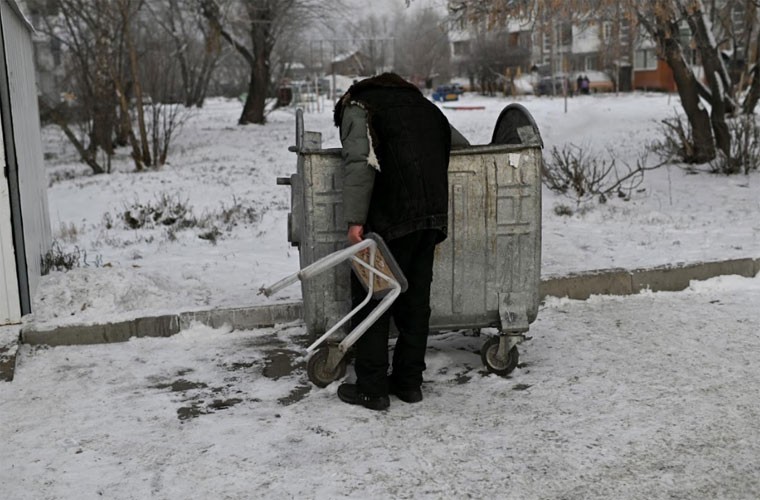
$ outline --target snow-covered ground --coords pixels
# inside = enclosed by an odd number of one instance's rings
[[[484,340],[454,332],[431,338],[423,402],[411,406],[393,398],[388,412],[374,412],[338,402],[337,382],[322,390],[309,385],[301,363],[303,327],[285,324],[276,329],[243,332],[194,327],[171,338],[139,339],[112,345],[22,349],[14,383],[0,384],[0,497],[16,500],[59,499],[315,499],[456,498],[555,499],[756,499],[760,488],[760,405],[760,365],[755,361],[760,350],[760,278],[718,277],[677,293],[645,293],[628,297],[594,297],[584,302],[553,298],[542,307],[530,333],[532,339],[521,346],[521,363],[509,379],[484,373],[477,351]],[[283,370],[294,359],[294,371]]]
[[[34,300],[32,320],[42,327],[70,323],[89,323],[190,310],[263,304],[271,300],[295,300],[301,296],[297,285],[268,300],[255,293],[260,288],[298,269],[298,251],[286,242],[286,220],[289,209],[289,187],[276,185],[276,178],[294,173],[297,157],[286,149],[294,143],[294,116],[290,110],[271,113],[267,126],[236,126],[241,103],[213,98],[191,117],[175,141],[169,165],[159,170],[136,174],[124,152],[115,162],[116,173],[98,176],[76,175],[85,171],[59,131],[49,127],[43,134],[51,179],[64,179],[53,182],[49,192],[52,227],[65,252],[85,251],[88,266],[46,276]],[[728,177],[702,173],[694,176],[676,165],[648,172],[640,189],[629,202],[616,198],[603,205],[592,203],[578,210],[573,201],[544,190],[542,274],[546,276],[613,267],[634,268],[676,263],[760,256],[760,183],[757,175]],[[661,94],[590,95],[569,99],[566,113],[563,98],[519,98],[536,119],[548,151],[572,142],[602,156],[613,155],[618,165],[635,163],[650,142],[660,136],[660,120],[673,114],[679,106],[675,97]],[[190,206],[194,217],[210,220],[221,232],[215,244],[206,239],[209,227],[171,231],[160,225],[152,229],[129,229],[122,220],[123,213],[141,204],[155,204],[162,196]],[[466,95],[462,104],[486,106],[482,111],[444,110],[451,122],[475,144],[488,143],[498,114],[510,100]],[[340,146],[336,130],[332,125],[331,107],[326,104],[320,112],[306,113],[306,129],[322,132],[324,147]],[[554,209],[561,204],[576,210],[572,216],[557,215]]]
[[[590,499],[756,498],[760,489],[760,406],[760,365],[754,361],[760,349],[760,279],[728,276],[695,283],[680,293],[644,293],[628,297],[594,297],[584,302],[549,298],[520,348],[522,362],[508,379],[484,373],[478,351],[485,339],[455,331],[430,338],[422,403],[412,406],[392,398],[390,411],[380,413],[339,403],[336,383],[318,390],[308,382],[304,369],[305,329],[298,323],[248,332],[195,326],[171,338],[145,338],[112,345],[20,349],[15,380],[0,387],[0,497],[16,500],[63,499],[433,498]],[[171,164],[157,172],[132,173],[126,157],[116,161],[116,174],[83,177],[69,147],[53,128],[43,131],[52,180],[50,192],[51,219],[64,251],[85,250],[89,266],[46,276],[34,301],[36,323],[105,322],[161,312],[265,303],[255,290],[297,269],[298,257],[285,238],[289,191],[274,180],[295,170],[293,114],[281,110],[272,114],[268,126],[235,126],[240,103],[213,99],[188,122],[171,155]],[[760,188],[757,175],[726,177],[688,172],[673,165],[650,173],[631,201],[615,199],[578,210],[571,201],[544,191],[543,232],[543,274],[548,275],[611,267],[629,268],[760,255]],[[633,163],[678,104],[665,95],[587,96],[570,100],[567,114],[562,99],[522,99],[538,123],[548,149],[571,142],[614,154],[617,161]],[[120,214],[167,196],[192,207],[192,215],[222,229],[215,244],[205,239],[210,226],[181,230],[125,228]],[[466,104],[486,106],[484,111],[445,111],[451,120],[473,143],[488,143],[497,115],[508,101],[467,96]],[[306,114],[307,129],[323,132],[325,146],[339,145],[328,110]],[[570,217],[555,214],[558,203],[577,209]],[[299,298],[298,286],[278,296],[279,301]]]

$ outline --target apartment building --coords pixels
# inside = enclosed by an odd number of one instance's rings
[[[487,66],[491,72],[506,73],[533,71],[540,76],[563,75],[572,78],[579,74],[589,74],[608,79],[614,88],[621,91],[636,89],[668,91],[676,91],[672,72],[667,64],[658,57],[656,43],[637,26],[635,15],[623,9],[620,4],[585,14],[577,14],[570,19],[549,13],[521,21],[510,19],[506,23],[487,29],[484,20],[472,22],[466,8],[459,2],[450,2],[450,37],[453,71],[461,77],[472,76],[473,70]],[[718,44],[735,82],[746,72],[746,62],[756,49],[747,27],[748,16],[757,16],[757,10],[751,3],[726,0],[718,0],[710,20]],[[685,21],[681,27],[680,35],[688,63],[696,67],[701,63],[691,41],[692,35]]]

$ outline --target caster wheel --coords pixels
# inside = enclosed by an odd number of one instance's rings
[[[326,365],[328,360],[329,348],[323,347],[316,352],[309,360],[307,366],[308,379],[318,387],[322,388],[326,387],[334,381],[343,377],[346,372],[346,363],[343,359],[334,370],[328,370]]]
[[[519,353],[516,345],[507,352],[506,358],[498,358],[499,339],[498,335],[487,340],[481,349],[481,358],[483,363],[489,372],[502,376],[506,376],[514,370],[518,363],[519,359]]]

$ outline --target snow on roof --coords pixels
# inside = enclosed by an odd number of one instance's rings
[[[341,62],[354,57],[359,57],[363,55],[362,51],[356,50],[355,51],[342,53],[335,56],[335,57],[330,61],[334,63],[338,62]]]

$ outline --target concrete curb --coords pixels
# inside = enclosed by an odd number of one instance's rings
[[[680,291],[688,287],[691,280],[703,280],[722,275],[737,275],[745,277],[753,277],[760,272],[760,259],[745,258],[724,261],[689,264],[680,264],[633,270],[616,269],[595,271],[542,280],[539,291],[541,299],[547,296],[566,297],[573,299],[584,300],[593,295],[625,295],[634,294],[646,289],[654,291]]]
[[[206,311],[196,311],[164,316],[147,317],[111,323],[91,325],[68,325],[45,330],[38,330],[32,326],[25,326],[21,332],[20,339],[23,344],[56,346],[65,345],[78,345],[123,342],[133,337],[167,337],[175,334],[196,322],[217,328],[226,324],[238,330],[268,327],[273,325],[297,320],[302,317],[302,304],[298,302],[243,308],[218,309]]]
[[[277,324],[295,321],[302,318],[303,305],[300,301],[270,305],[188,312],[172,315],[141,318],[120,322],[96,325],[74,325],[58,327],[47,330],[36,330],[33,325],[26,325],[21,329],[20,341],[25,344],[38,345],[43,344],[52,346],[94,344],[126,341],[133,337],[167,337],[187,328],[191,323],[197,322],[216,328],[226,324],[237,330],[270,327]],[[566,297],[583,301],[592,295],[629,295],[647,289],[654,291],[678,291],[687,288],[691,280],[705,280],[716,276],[732,274],[752,278],[760,272],[760,259],[747,258],[723,261],[692,264],[682,264],[630,271],[622,269],[599,270],[542,280],[539,291],[541,299],[547,296]]]

